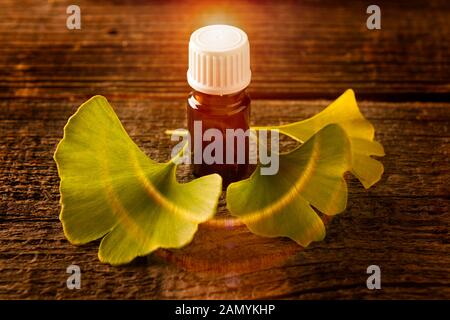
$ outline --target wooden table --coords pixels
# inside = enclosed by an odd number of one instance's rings
[[[146,1],[76,1],[81,8],[82,30],[67,30],[66,9],[73,1],[23,1],[1,0],[0,9],[0,299],[33,298],[51,299],[120,298],[269,298],[331,299],[450,298],[449,126],[450,116],[450,8],[448,1],[406,1],[402,4],[377,0],[382,12],[382,30],[368,30],[365,26],[367,2],[352,2],[340,7],[333,1],[309,1],[276,3],[204,1],[150,3]],[[189,89],[186,82],[187,46],[190,32],[210,22],[234,24],[247,32],[250,40],[253,77],[250,91],[252,98],[252,120],[254,124],[286,123],[314,115],[348,88],[355,89],[362,112],[375,125],[377,138],[385,146],[386,156],[382,160],[385,170],[382,180],[367,191],[349,174],[349,201],[347,210],[327,224],[327,238],[303,250],[288,239],[271,239],[254,236],[244,227],[221,229],[211,223],[202,225],[193,242],[182,250],[160,251],[121,267],[112,267],[97,260],[98,241],[81,247],[71,245],[65,238],[58,218],[59,210],[58,176],[52,156],[67,119],[83,101],[96,94],[106,95],[132,137],[153,159],[164,161],[170,156],[170,143],[163,130],[185,127],[185,99]],[[83,285],[79,291],[66,289],[66,268],[72,264],[80,265]],[[373,264],[380,265],[382,273],[382,290],[368,290],[366,268]],[[188,178],[187,168],[181,168],[180,179]],[[227,214],[222,200],[218,214]]]

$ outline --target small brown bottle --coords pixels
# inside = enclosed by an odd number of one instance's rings
[[[196,30],[191,36],[189,46],[189,68],[187,73],[188,83],[193,89],[188,98],[187,113],[188,126],[191,142],[191,160],[194,176],[201,176],[218,172],[222,177],[224,188],[231,182],[240,180],[248,175],[250,170],[249,159],[249,148],[250,98],[246,91],[251,79],[249,46],[248,37],[243,31],[235,27],[226,25],[211,25]]]

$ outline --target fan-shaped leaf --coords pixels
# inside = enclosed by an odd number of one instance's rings
[[[176,166],[173,160],[166,163],[157,163],[146,156],[129,137],[112,108],[104,97],[95,96],[81,106],[69,120],[64,130],[64,136],[57,148],[54,156],[61,180],[60,187],[62,209],[60,216],[66,237],[74,244],[82,244],[103,237],[99,250],[99,260],[113,264],[127,263],[137,256],[143,256],[160,247],[167,248],[178,248],[190,242],[197,229],[197,225],[213,216],[221,193],[221,178],[217,175],[210,175],[183,184],[177,183],[175,175]]]
[[[296,149],[279,157],[279,172],[275,175],[261,175],[258,167],[249,179],[230,184],[227,190],[227,206],[231,213],[241,219],[251,231],[259,235],[272,237],[279,236],[286,236],[306,247],[311,241],[318,241],[323,239],[325,235],[325,229],[321,218],[317,215],[312,206],[328,215],[333,215],[345,210],[347,198],[347,186],[342,174],[351,169],[351,158],[350,143],[344,130],[338,125],[333,124],[325,127]]]
[[[370,157],[371,155],[378,156],[384,156],[384,151],[382,145],[374,140],[374,128],[370,122],[366,120],[359,110],[353,90],[349,89],[320,113],[306,120],[279,126],[259,127],[266,129],[278,129],[283,133],[301,142],[307,140],[326,125],[334,123],[339,124],[346,132],[349,137],[351,143],[352,157],[352,165],[351,172],[358,178],[365,188],[369,188],[380,179],[384,170],[382,163]]]

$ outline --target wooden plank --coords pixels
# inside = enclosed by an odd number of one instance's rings
[[[0,183],[0,298],[270,298],[372,299],[377,298],[450,298],[450,277],[448,272],[450,247],[448,228],[450,221],[448,154],[450,148],[448,103],[393,103],[361,101],[362,112],[375,124],[378,139],[383,143],[387,154],[383,161],[386,171],[380,183],[367,191],[353,178],[349,176],[349,201],[347,210],[327,223],[327,239],[304,250],[289,240],[264,238],[253,235],[243,225],[225,230],[214,223],[203,224],[191,244],[180,250],[162,250],[123,267],[113,267],[99,263],[97,256],[98,241],[84,246],[73,246],[65,240],[58,218],[59,208],[58,178],[52,154],[62,134],[63,125],[81,101],[46,99],[17,99],[0,101],[0,130],[2,134]],[[166,160],[170,152],[169,141],[163,130],[184,127],[184,100],[126,99],[110,99],[130,135],[149,155],[159,160]],[[255,100],[252,106],[253,123],[263,124],[290,122],[313,115],[331,101]],[[374,292],[366,288],[366,267],[376,263],[382,267],[382,290]],[[65,286],[67,266],[74,263],[82,268],[82,290],[70,291]],[[222,198],[217,219],[226,217],[227,213]],[[186,167],[179,171],[181,181],[189,176]]]
[[[370,31],[365,28],[367,2],[362,1],[346,2],[345,6],[330,0],[296,2],[216,1],[209,3],[196,1],[174,2],[125,1],[101,2],[90,0],[77,1],[82,11],[82,31],[68,31],[65,26],[67,1],[23,1],[3,0],[0,7],[0,124],[0,299],[25,298],[307,298],[333,299],[450,298],[449,180],[450,62],[449,33],[450,3],[443,0],[397,2],[377,1],[382,11],[382,30]],[[187,44],[190,32],[209,23],[229,23],[243,28],[250,37],[253,78],[250,91],[253,98],[252,121],[256,124],[286,123],[312,116],[350,87],[355,89],[362,111],[375,126],[377,139],[385,146],[385,173],[381,181],[371,189],[365,191],[356,179],[348,175],[349,201],[347,211],[327,222],[327,239],[304,250],[287,239],[268,239],[253,235],[242,225],[223,230],[220,222],[228,217],[223,197],[220,203],[217,219],[202,225],[193,242],[181,250],[162,250],[120,268],[98,263],[97,242],[76,248],[65,240],[58,217],[59,207],[58,177],[52,155],[68,118],[84,100],[95,94],[104,94],[111,101],[131,136],[153,159],[167,161],[171,144],[163,130],[185,127]],[[366,266],[377,263],[382,269],[382,291],[369,291],[366,287]],[[73,263],[82,267],[82,290],[72,292],[66,288],[66,267]],[[182,182],[190,178],[188,168],[183,165],[177,174]]]
[[[349,87],[355,88],[361,97],[376,100],[416,100],[449,101],[450,75],[450,50],[448,38],[450,31],[450,6],[447,1],[420,1],[397,4],[390,1],[379,1],[378,5],[382,8],[382,30],[370,31],[365,27],[367,2],[352,2],[345,6],[329,1],[318,4],[312,1],[264,3],[245,1],[231,4],[223,0],[207,5],[198,1],[151,3],[145,1],[101,3],[90,0],[79,2],[82,12],[82,30],[67,31],[65,10],[68,4],[63,1],[23,1],[20,6],[11,0],[2,2],[0,13],[0,42],[8,45],[0,47],[0,98],[32,97],[65,98],[98,94],[147,98],[156,97],[183,97],[189,89],[186,83],[187,46],[190,33],[201,25],[215,22],[235,24],[246,30],[250,37],[253,78],[250,89],[254,98],[331,99]]]

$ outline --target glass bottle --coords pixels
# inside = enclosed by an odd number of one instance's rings
[[[187,74],[188,82],[193,90],[188,96],[187,105],[187,114],[188,128],[191,140],[192,168],[194,176],[201,176],[214,173],[220,174],[223,180],[224,189],[230,183],[246,177],[249,173],[249,146],[250,98],[246,91],[251,79],[249,44],[247,35],[241,30],[235,27],[226,25],[211,25],[196,30],[191,36],[189,46],[189,68]],[[216,139],[222,140],[215,146],[222,145],[222,149],[216,148],[210,153],[206,152],[210,143],[217,142]],[[208,135],[208,131],[214,133],[213,137]],[[212,155],[211,160],[207,155]]]

